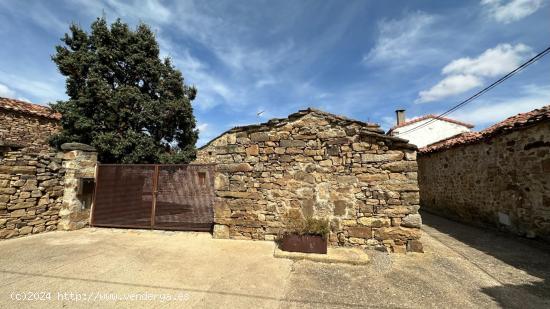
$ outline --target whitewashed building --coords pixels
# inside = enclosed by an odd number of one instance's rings
[[[387,134],[409,140],[409,143],[417,145],[420,148],[445,139],[464,133],[471,132],[473,125],[452,119],[429,114],[418,118],[411,119],[407,121],[405,119],[405,110],[396,110],[397,121],[396,125],[389,130]]]

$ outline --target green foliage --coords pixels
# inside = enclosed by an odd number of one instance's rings
[[[305,220],[303,219],[294,220],[288,223],[287,226],[286,233],[296,234],[303,235],[317,235],[325,237],[329,234],[330,228],[329,221],[326,219],[305,218]]]
[[[62,114],[62,131],[51,138],[50,143],[57,147],[66,142],[80,142],[94,146],[98,150],[99,160],[103,163],[186,163],[195,158],[195,146],[198,134],[191,104],[196,95],[196,89],[185,85],[181,72],[175,69],[168,58],[161,60],[159,56],[159,47],[153,33],[147,25],[141,23],[135,30],[131,30],[128,25],[118,20],[109,26],[104,18],[98,18],[91,26],[91,34],[87,33],[75,24],[70,26],[70,32],[62,39],[64,46],[56,46],[56,53],[52,58],[59,70],[66,78],[66,91],[69,97],[68,101],[59,101],[51,107]]]

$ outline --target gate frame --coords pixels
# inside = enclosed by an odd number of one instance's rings
[[[158,189],[159,167],[170,166],[214,166],[214,173],[216,173],[216,163],[183,164],[155,164],[151,163],[139,164],[102,164],[98,162],[96,165],[95,182],[94,191],[92,199],[92,206],[90,212],[90,227],[120,228],[131,229],[147,229],[154,230],[156,208]],[[145,166],[143,167],[151,166],[155,167],[153,178],[152,198],[151,223],[149,227],[111,224],[105,224],[95,225],[94,214],[97,191],[99,180],[99,176],[100,166]],[[212,221],[212,227],[205,229],[199,228],[191,230],[181,229],[177,228],[165,227],[156,230],[165,230],[188,231],[207,231],[211,232],[215,223]]]

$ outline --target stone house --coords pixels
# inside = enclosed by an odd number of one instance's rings
[[[550,240],[550,105],[545,107],[511,117],[482,131],[463,134],[420,149],[418,158],[421,204],[423,209],[464,222],[508,231],[520,235]]]
[[[330,219],[331,231],[329,237],[330,245],[339,246],[384,247],[393,252],[421,251],[420,235],[419,194],[417,179],[416,147],[403,139],[385,135],[378,125],[354,120],[313,109],[305,109],[281,119],[273,119],[265,123],[234,128],[222,134],[198,150],[196,163],[217,163],[217,173],[215,183],[218,200],[214,208],[214,237],[222,238],[272,240],[295,220],[307,217]]]
[[[397,110],[396,112],[397,118],[396,125],[388,131],[389,135],[400,137],[409,140],[409,143],[413,144],[420,148],[454,136],[469,132],[475,126],[460,121],[445,117],[441,117],[431,114],[417,118],[411,119],[407,121],[405,117],[405,110]]]
[[[36,153],[49,150],[48,138],[59,129],[59,121],[62,116],[48,107],[29,103],[13,99],[5,98],[0,97],[0,155],[5,152],[10,151],[19,150]]]

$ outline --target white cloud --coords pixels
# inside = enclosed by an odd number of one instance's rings
[[[126,22],[130,21],[134,23],[141,21],[149,23],[156,23],[161,24],[171,22],[175,17],[167,6],[163,5],[161,1],[157,0],[133,0],[129,1],[113,0],[99,0],[95,1],[81,0],[68,1],[66,5],[74,5],[75,7],[80,9],[85,8],[83,11],[93,18],[105,14],[109,20],[113,20],[117,18],[122,18]]]
[[[423,43],[425,38],[429,38],[433,32],[430,28],[436,20],[436,17],[420,11],[407,15],[404,19],[382,20],[379,24],[379,36],[374,46],[363,59],[363,63],[371,63],[395,61],[409,61],[415,54],[429,52],[431,51]]]
[[[453,61],[444,67],[442,71],[443,74],[472,74],[480,76],[492,77],[504,74],[516,68],[531,52],[531,48],[523,44],[512,45],[510,44],[499,44],[497,47],[488,49],[476,58],[465,57]]]
[[[30,100],[24,97],[18,97],[17,99],[21,101],[27,102],[28,103],[32,103]]]
[[[266,78],[262,78],[256,81],[255,85],[257,88],[261,88],[267,86],[277,84],[278,82],[275,78],[271,77],[264,77]]]
[[[65,99],[67,96],[63,93],[64,89],[62,79],[57,80],[57,81],[45,78],[42,80],[35,80],[22,75],[11,74],[4,71],[0,70],[0,82],[9,85],[8,86],[19,94],[22,93],[27,94],[40,99],[43,102],[36,102],[39,103],[45,103]],[[58,80],[62,83],[55,84]]]
[[[482,83],[481,79],[473,75],[460,74],[458,75],[451,75],[446,77],[434,86],[428,90],[422,91],[419,93],[419,97],[414,103],[421,103],[435,101],[450,96],[462,93],[473,88],[480,86]]]
[[[3,84],[0,83],[0,97],[14,98],[16,95],[15,91],[14,91],[7,86]]]
[[[504,4],[502,0],[482,0],[481,4],[486,7],[490,16],[497,21],[503,23],[510,23],[521,19],[536,12],[540,8],[543,6],[543,0],[511,0]]]
[[[207,123],[199,123],[197,126],[197,130],[198,128],[200,132],[205,132],[209,126],[209,124]]]
[[[477,128],[487,126],[494,124],[519,113],[527,112],[540,107],[550,104],[550,86],[527,85],[522,88],[518,96],[501,98],[497,99],[480,101],[473,105],[450,115],[451,118],[475,124]]]
[[[476,58],[465,57],[454,60],[443,68],[442,73],[445,77],[435,85],[427,90],[420,91],[415,103],[423,103],[437,101],[444,98],[463,93],[469,90],[483,85],[484,78],[499,76],[509,72],[521,64],[521,62],[531,54],[531,48],[523,44],[518,44],[514,45],[508,44],[500,44],[493,48],[488,49]]]
[[[11,89],[7,86],[1,83],[0,84],[0,97],[3,97],[15,99],[26,102],[31,103],[31,101],[30,100],[26,98],[21,96],[17,96],[17,92]]]

